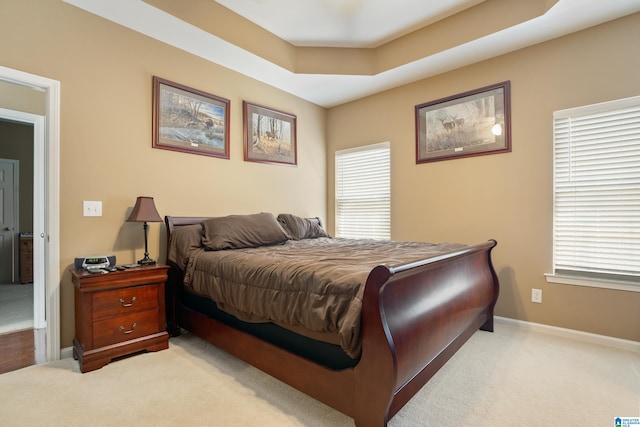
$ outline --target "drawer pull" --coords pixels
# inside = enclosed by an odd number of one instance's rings
[[[119,301],[122,307],[129,307],[133,306],[134,302],[136,301],[136,297],[134,296],[131,300],[131,302],[129,303],[125,303],[124,299],[122,298],[119,299]]]
[[[123,334],[131,334],[135,329],[137,325],[135,324],[137,323],[133,323],[132,328],[129,330],[125,330],[125,328],[124,326],[120,326],[119,329]]]

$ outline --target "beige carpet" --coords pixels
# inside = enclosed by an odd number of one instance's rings
[[[76,361],[68,359],[0,375],[0,423],[4,426],[79,426],[83,425],[180,426],[353,426],[352,420],[190,335],[171,339],[169,350],[138,355],[114,362],[97,371],[80,375]],[[390,426],[613,426],[615,416],[636,417],[640,415],[640,354],[523,330],[507,324],[498,323],[495,333],[477,332],[432,380],[389,422]]]

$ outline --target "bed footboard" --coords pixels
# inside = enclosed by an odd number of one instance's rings
[[[394,268],[379,266],[372,271],[367,281],[363,300],[362,331],[363,342],[362,359],[355,369],[356,386],[354,416],[357,425],[368,426],[383,425],[429,380],[478,328],[493,330],[493,312],[499,290],[498,279],[491,261],[491,252],[497,242],[490,241],[434,258]]]

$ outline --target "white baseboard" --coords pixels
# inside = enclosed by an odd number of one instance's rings
[[[60,357],[61,359],[74,357],[73,356],[73,347],[65,347],[67,348],[62,348],[60,351]]]
[[[495,316],[494,318],[495,322],[514,326],[524,330],[532,331],[542,333],[559,337],[572,339],[585,342],[607,346],[624,350],[640,353],[640,342],[622,339],[580,331],[552,326],[503,317]]]

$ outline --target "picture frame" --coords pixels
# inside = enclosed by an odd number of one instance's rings
[[[297,117],[294,115],[245,101],[243,102],[244,138],[244,160],[250,162],[290,165],[297,165]]]
[[[152,147],[162,149],[215,157],[229,159],[229,116],[230,100],[158,77],[153,76],[153,124]]]
[[[511,152],[510,81],[506,81],[415,106],[416,148],[416,164],[483,155]]]

